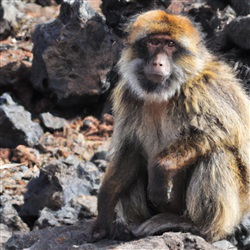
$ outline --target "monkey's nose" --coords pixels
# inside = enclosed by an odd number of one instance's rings
[[[163,63],[159,62],[153,62],[153,66],[158,67],[158,66],[162,67],[163,65]]]

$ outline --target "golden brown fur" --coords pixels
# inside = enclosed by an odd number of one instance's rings
[[[178,222],[181,214],[187,218],[178,224],[180,229],[189,230],[194,224],[208,240],[213,241],[221,239],[232,233],[235,227],[250,210],[250,103],[240,84],[236,79],[231,68],[209,53],[202,43],[199,33],[187,18],[167,14],[163,11],[152,11],[141,15],[131,23],[129,27],[130,35],[128,39],[131,43],[124,49],[119,65],[121,80],[113,94],[113,104],[115,119],[115,125],[109,166],[101,187],[98,203],[99,214],[93,233],[94,237],[99,238],[109,235],[123,236],[126,235],[140,237],[152,234],[166,230],[172,227],[167,223],[172,219]],[[174,62],[179,78],[175,79],[168,92],[160,96],[155,93],[144,93],[142,89],[137,89],[136,67],[131,72],[131,66],[138,63],[136,50],[133,44],[156,30],[160,33],[166,33],[173,36],[184,48],[190,49],[189,53],[182,55]],[[186,226],[186,219],[190,220],[191,227]]]

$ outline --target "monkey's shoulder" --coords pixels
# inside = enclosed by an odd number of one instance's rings
[[[187,83],[183,85],[182,90],[183,95],[185,100],[192,109],[197,112],[201,111],[205,111],[209,108],[214,108],[215,114],[217,110],[223,109],[226,107],[233,110],[237,110],[237,107],[243,105],[246,107],[240,111],[249,110],[249,98],[246,93],[242,86],[239,79],[236,78],[234,70],[228,65],[224,62],[216,59],[210,61],[206,63],[202,71],[193,78],[190,79]]]
[[[224,138],[228,137],[235,138],[249,138],[248,131],[250,124],[249,113],[250,115],[250,101],[241,85],[240,81],[236,78],[232,69],[222,61],[215,60],[208,62],[204,69],[199,75],[192,79],[183,86],[182,91],[183,97],[179,100],[184,104],[184,108],[179,108],[185,111],[189,121],[192,126],[199,130],[204,131],[213,137]]]

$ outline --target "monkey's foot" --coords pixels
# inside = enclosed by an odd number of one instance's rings
[[[93,227],[91,235],[92,235],[91,240],[91,242],[96,242],[102,239],[107,238],[109,234],[108,230],[102,227],[100,227],[96,225],[93,226],[95,227]]]

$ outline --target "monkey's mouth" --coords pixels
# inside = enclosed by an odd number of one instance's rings
[[[167,88],[168,84],[168,80],[169,76],[167,74],[167,76],[158,72],[147,72],[147,75],[143,70],[139,70],[138,77],[138,83],[144,91],[145,91],[149,93],[155,92],[156,93],[160,93]]]
[[[153,83],[159,84],[160,83],[165,82],[163,81],[167,78],[166,77],[160,74],[148,74],[147,76],[148,80],[149,80]]]

